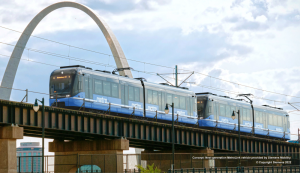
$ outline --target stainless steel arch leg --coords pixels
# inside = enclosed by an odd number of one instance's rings
[[[113,33],[107,24],[89,8],[81,4],[74,2],[64,1],[66,2],[61,2],[53,4],[47,7],[35,16],[27,26],[20,37],[14,49],[10,58],[7,66],[1,83],[0,94],[0,99],[9,100],[15,77],[19,63],[25,47],[32,33],[41,20],[50,13],[55,10],[60,8],[67,7],[71,7],[76,8],[84,12],[92,18],[101,30],[105,37],[109,45],[115,60],[116,64],[118,68],[122,68],[129,67],[127,60],[121,47],[118,41]],[[120,71],[120,74],[124,76],[126,75],[131,78],[133,77],[130,70],[126,70],[124,71]]]

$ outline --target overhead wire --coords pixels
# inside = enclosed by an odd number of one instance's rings
[[[147,64],[151,65],[156,66],[167,68],[169,68],[173,69],[173,67],[163,66],[164,65],[155,64],[147,62],[140,61],[123,57],[117,57],[113,55],[105,53],[92,50],[76,46],[71,45],[56,41],[52,40],[37,36],[29,34],[23,33],[23,32],[12,29],[6,27],[0,26],[1,28],[16,32],[23,34],[28,35],[32,37],[38,38],[44,40],[55,43],[60,44],[62,45],[71,47],[82,50],[95,53],[104,55],[115,58],[119,58],[128,60],[141,63]]]
[[[106,66],[114,68],[118,68],[115,66],[111,65],[97,62],[83,59],[78,58],[55,53],[37,49],[30,48],[28,47],[20,46],[8,43],[2,42],[0,42],[2,44],[8,45],[9,46],[23,48],[29,51],[30,51],[56,57],[66,59],[70,59],[74,61],[76,61],[93,64],[94,65]],[[236,92],[229,90],[218,88],[211,86],[212,85],[208,86],[199,84],[198,85],[194,84],[194,85],[209,89],[210,89],[222,92],[234,94],[238,95],[238,92]],[[281,103],[285,103],[286,105],[286,102],[282,101],[274,100],[261,97],[254,96],[254,98]],[[156,72],[152,72],[139,70],[134,70],[133,68],[133,71],[139,72],[151,75],[155,75],[156,77]],[[30,61],[42,64],[50,65],[58,67],[60,66],[44,63],[40,62],[27,59],[29,60],[27,61]],[[175,79],[174,78],[167,76],[164,77],[171,79]],[[300,97],[292,96],[299,99]],[[7,55],[2,55],[8,57],[10,57]],[[25,60],[27,60],[26,59],[22,59]],[[15,58],[14,56],[13,58]],[[179,81],[180,83],[180,80]]]
[[[91,61],[73,57],[68,56],[54,53],[36,49],[24,47],[21,48],[23,48],[34,52],[41,53],[52,56],[54,56],[66,59],[73,60],[81,62],[90,63],[96,65],[108,66],[109,67],[116,68],[116,66],[114,66],[107,64]],[[208,77],[220,80],[226,82],[233,83],[231,84],[239,85],[250,88],[259,90],[265,92],[281,95],[288,97],[300,98],[300,97],[284,94],[265,90],[258,88],[252,87],[234,82],[215,77],[208,75],[195,71],[195,73]],[[44,38],[32,35],[30,36],[34,37],[48,41],[67,46],[83,50],[101,54],[109,56],[114,56],[112,55],[111,55],[95,51],[75,46],[59,42]],[[200,85],[202,84],[198,85],[195,85],[201,87],[218,91],[227,93],[236,94],[240,92],[236,92],[229,90],[214,87],[210,86]],[[137,62],[163,67],[174,69],[173,67],[162,66],[160,65],[145,62],[133,60]],[[261,97],[256,97],[254,98],[277,102],[280,103],[285,103],[286,105],[286,102],[269,99]],[[144,71],[134,70],[132,71],[140,72],[153,75],[156,75],[156,72],[146,72],[144,68]],[[11,29],[6,27],[0,26],[2,28],[10,30],[15,32],[22,33],[22,32]],[[0,43],[16,47],[22,47],[20,46],[14,45],[9,43],[1,42]],[[178,69],[181,70],[192,72],[193,71],[182,69]],[[41,62],[35,62],[38,63],[43,63]],[[132,59],[126,59],[128,60],[132,60]],[[45,65],[49,65],[51,64],[47,64]],[[53,65],[51,66],[55,66],[57,65]],[[30,60],[33,62],[35,61]]]
[[[73,60],[81,62],[90,63],[96,65],[106,66],[116,68],[116,66],[114,66],[107,64],[95,62],[69,56],[69,52],[67,56],[63,55],[36,49],[28,48],[24,47],[24,49],[35,52],[66,59]],[[300,97],[280,93],[266,90],[259,88],[254,87],[231,81],[216,77],[206,74],[200,72],[194,71],[195,73],[201,75],[215,79],[232,84],[249,88],[261,91],[288,97],[300,98]],[[33,35],[30,36],[33,37],[37,38],[58,44],[64,45],[67,46],[78,49],[103,55],[116,58],[115,57],[115,56],[108,54],[100,52],[87,49],[80,47],[67,44],[56,41]],[[195,85],[197,86],[209,89],[232,94],[238,94],[239,92],[213,87],[211,85],[209,86],[198,84],[200,85]],[[144,68],[146,64],[172,69],[174,69],[175,68],[171,67],[150,63],[126,58],[127,60],[142,63],[144,63]],[[41,62],[27,59],[21,59],[22,60],[37,63],[52,66],[59,67],[59,66],[51,64]],[[287,102],[274,100],[261,97],[254,96],[254,98],[270,101],[275,101],[275,102],[287,104]],[[134,71],[144,73],[152,75],[156,75],[156,73],[154,72],[148,72],[144,70],[145,71],[133,70]],[[0,26],[2,28],[10,30],[15,32],[22,33],[24,32],[17,31],[6,27]],[[28,91],[28,92],[40,94],[48,95],[50,94],[40,92],[32,91]],[[16,45],[14,45],[7,43],[2,42],[0,43],[16,47]],[[193,72],[193,71],[179,68],[178,70],[181,70],[189,72]],[[18,89],[14,88],[10,88],[10,89],[22,91],[26,91],[27,90]],[[8,57],[15,58],[15,57],[8,56],[6,55],[0,54],[2,56]],[[171,77],[170,77],[166,77],[168,78],[175,79]],[[0,87],[5,88],[7,87],[4,87],[0,86]],[[119,57],[117,58],[121,58],[123,57]],[[296,115],[300,115],[300,114],[296,114]],[[296,113],[291,113],[294,114]]]
[[[229,90],[223,89],[210,86],[202,85],[198,84],[200,85],[195,85],[197,86],[213,90],[223,92],[237,95],[239,93]],[[44,54],[61,58],[65,58],[64,55],[48,52],[45,51],[28,48],[25,49],[30,50],[34,50],[35,52]],[[57,67],[61,67],[56,65],[41,62],[28,59],[25,59],[21,58],[21,60],[38,63],[41,64],[53,66]],[[154,72],[143,71],[137,70],[132,70],[134,71],[143,73],[156,76],[156,73]],[[286,102],[276,100],[266,99],[268,98],[258,97],[254,96],[254,98],[261,99],[261,100],[274,101],[284,103]],[[91,63],[97,65],[104,66],[103,63],[99,63],[91,61],[89,61],[86,63]],[[85,62],[87,62],[86,61],[82,59],[75,58],[71,60],[80,61],[81,61]],[[106,63],[106,66],[110,66],[111,67],[116,68],[116,66],[108,65]],[[2,56],[9,57],[11,56],[0,54]],[[173,79],[172,77],[165,76],[166,78]],[[12,46],[12,44],[8,44],[11,46]],[[13,58],[17,58],[15,57],[10,57]],[[1,41],[0,43],[2,43]]]
[[[147,62],[140,61],[123,57],[117,57],[113,55],[105,53],[92,50],[64,43],[56,41],[41,37],[29,34],[24,33],[20,31],[19,31],[6,27],[0,25],[1,28],[15,32],[27,35],[29,35],[32,37],[33,37],[51,42],[59,44],[66,46],[72,47],[78,49],[95,53],[104,55],[115,58],[119,58],[137,62],[151,65],[156,66],[162,67],[170,69],[174,69],[174,67],[165,66],[157,64],[155,64]],[[265,90],[260,88],[250,86],[231,81],[216,77],[205,74],[200,72],[194,71],[196,73],[200,75],[204,75],[204,76],[216,79],[221,81],[230,83],[241,86],[253,89],[258,90],[265,92],[271,93],[288,97],[300,98],[295,96],[284,94],[272,91]],[[182,70],[190,72],[192,72],[193,71],[189,70],[179,68],[178,70]]]

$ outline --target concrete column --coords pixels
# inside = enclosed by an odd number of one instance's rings
[[[67,142],[54,140],[54,141],[49,143],[49,152],[55,152],[55,162],[54,171],[61,173],[75,173],[78,168],[84,165],[96,165],[101,168],[101,172],[123,172],[123,150],[129,150],[129,141],[124,139],[118,139],[114,140],[108,140],[86,141],[73,141]]]
[[[17,164],[16,145],[16,140],[19,139],[23,139],[23,127],[19,127],[3,126],[5,127],[0,127],[0,172],[3,173],[17,173]]]

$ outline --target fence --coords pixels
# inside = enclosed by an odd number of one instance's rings
[[[234,167],[208,168],[198,168],[184,169],[180,169],[174,170],[174,173],[299,173],[300,171],[300,165],[291,165],[289,166],[267,166],[247,167]],[[173,171],[168,170],[168,173],[170,173]]]
[[[42,169],[42,156],[17,156],[17,172],[20,173],[40,173]],[[54,173],[54,165],[55,167],[54,156],[52,155],[48,156],[46,156],[44,157],[45,173]]]
[[[300,153],[277,153],[259,154],[243,153],[240,158],[236,153],[215,153],[211,154],[197,153],[176,153],[174,158],[175,166],[174,173],[233,173],[240,172],[251,173],[262,172],[266,173],[289,172],[300,172]],[[129,173],[140,172],[136,166],[136,165],[140,165],[145,168],[148,165],[154,164],[154,166],[162,170],[162,172],[170,172],[170,169],[172,161],[172,154],[168,153],[144,153],[140,154],[128,154],[118,155],[109,154],[81,155],[77,154],[71,155],[59,155],[45,156],[44,160],[45,162],[45,173],[69,172],[71,169],[73,172],[86,173],[98,172],[105,173],[111,172],[117,167],[121,167],[122,173]],[[17,173],[41,173],[41,156],[17,156]],[[241,166],[238,170],[239,162]],[[64,171],[56,171],[58,170],[66,170]]]

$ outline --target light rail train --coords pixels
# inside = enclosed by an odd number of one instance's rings
[[[193,125],[197,125],[203,128],[216,128],[226,130],[237,131],[237,119],[233,120],[231,116],[233,110],[240,110],[241,114],[241,132],[246,133],[250,133],[253,125],[252,120],[251,108],[249,103],[208,93],[195,93],[183,87],[176,87],[165,84],[158,84],[144,81],[145,92],[143,94],[143,88],[140,79],[134,79],[111,73],[107,71],[93,70],[87,67],[78,65],[74,66],[65,66],[51,73],[49,90],[50,94],[50,106],[64,107],[72,109],[78,109],[108,111],[121,115],[132,115],[142,117],[144,116],[144,94],[145,94],[145,106],[146,118],[155,118],[162,121],[172,121],[172,112],[166,114],[164,110],[167,103],[170,104],[174,103],[174,111],[176,122]],[[277,138],[290,139],[289,121],[289,117],[286,111],[275,108],[263,106],[254,106],[255,114],[255,134]]]

